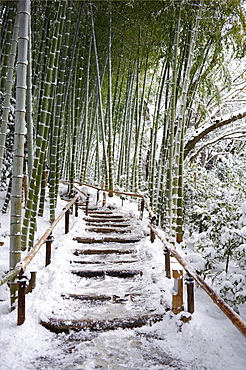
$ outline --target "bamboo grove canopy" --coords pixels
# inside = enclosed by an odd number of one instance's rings
[[[100,185],[104,183],[105,187],[111,190],[115,188],[148,194],[151,204],[159,216],[162,226],[180,241],[182,236],[183,202],[183,172],[184,160],[194,153],[198,142],[204,141],[209,132],[228,125],[246,115],[245,111],[230,116],[230,120],[211,118],[212,107],[217,107],[223,94],[233,90],[233,79],[227,66],[228,60],[244,58],[245,49],[245,2],[238,0],[225,0],[101,1],[0,1],[1,49],[1,104],[0,158],[2,174],[2,187],[8,189],[11,196],[11,234],[14,256],[10,264],[13,269],[20,256],[16,251],[32,248],[37,214],[43,214],[46,172],[49,168],[50,221],[54,221],[59,180],[80,181]],[[22,178],[29,176],[29,190],[24,212],[22,215]],[[236,81],[244,87],[245,79],[242,73]],[[6,196],[5,211],[10,197]]]

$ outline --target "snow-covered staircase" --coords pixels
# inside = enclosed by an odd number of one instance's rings
[[[71,283],[69,290],[60,294],[60,301],[59,309],[55,310],[42,321],[42,325],[54,332],[70,332],[70,330],[77,330],[86,329],[92,331],[102,331],[120,328],[128,328],[137,327],[161,320],[167,309],[160,301],[160,290],[155,280],[155,265],[150,275],[151,253],[142,250],[141,246],[148,233],[139,220],[128,213],[119,213],[119,210],[104,207],[100,209],[90,209],[87,216],[83,216],[85,223],[85,235],[78,235],[73,237],[73,246],[76,241],[78,247],[70,249],[70,261],[69,270]]]

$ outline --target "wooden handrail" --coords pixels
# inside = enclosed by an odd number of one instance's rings
[[[16,267],[5,275],[0,281],[0,286],[7,282],[9,280],[15,277],[19,274],[24,272],[26,268],[32,260],[51,233],[55,227],[64,215],[69,208],[74,204],[79,197],[81,195],[77,194],[63,209],[62,213],[60,214],[45,232],[43,235],[23,260],[18,263],[17,263]]]
[[[192,266],[188,264],[188,263],[177,251],[172,244],[167,241],[159,232],[156,228],[150,225],[152,231],[162,242],[164,246],[168,249],[170,253],[179,263],[186,271],[200,286],[208,295],[213,301],[231,321],[246,338],[246,324],[236,312],[218,295],[215,292],[196,272]]]
[[[102,191],[105,192],[119,194],[129,196],[141,198],[145,197],[144,196],[140,194],[133,193],[123,192],[112,190],[110,190],[98,187],[91,185],[87,185],[89,184],[82,183],[75,181],[75,183],[79,184],[81,186],[85,186],[93,188],[96,190]],[[62,181],[63,183],[67,183],[68,184],[69,182]]]
[[[246,337],[246,324],[236,312],[219,296],[215,292],[196,272],[192,266],[180,255],[172,244],[167,241],[165,237],[161,235],[154,225],[150,224],[151,233],[157,236],[161,241],[166,249],[179,263],[183,267],[190,277],[192,277],[213,301],[230,320],[239,331]],[[54,228],[68,210],[76,201],[79,197],[79,193],[63,208],[63,211],[46,231],[29,253],[23,260],[16,265],[15,269],[6,274],[5,277],[0,280],[0,286],[17,275],[24,272],[26,268],[37,253],[42,245],[44,244]],[[144,202],[145,207],[148,211],[152,222],[156,217],[156,216],[150,207],[148,201],[143,195],[102,189],[94,186],[76,182],[80,185],[94,188],[94,189],[105,192],[112,192],[116,194],[119,194],[141,198]],[[81,193],[88,199],[88,195],[76,187],[74,188]],[[63,183],[69,184],[69,182],[61,181]]]
[[[149,204],[147,199],[143,196],[144,203],[145,207],[149,213],[151,219],[155,218],[156,216],[156,215],[152,210]]]

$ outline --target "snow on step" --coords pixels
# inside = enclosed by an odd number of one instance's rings
[[[86,231],[94,232],[99,233],[122,233],[131,232],[131,230],[125,228],[121,228],[119,229],[116,227],[108,227],[96,226],[98,227],[94,227],[86,228]]]
[[[100,214],[96,213],[97,214],[93,213],[90,213],[89,218],[98,218],[100,215],[100,218],[105,219],[105,220],[113,218],[116,219],[123,219],[124,217],[123,215],[111,213],[110,214],[106,213],[98,213]]]
[[[126,228],[131,226],[130,223],[125,223],[121,222],[123,223],[115,222],[108,222],[107,220],[107,227],[122,228]],[[102,227],[102,223],[100,222],[96,222],[92,221],[94,222],[86,222],[86,226],[101,227]]]
[[[131,236],[123,238],[117,237],[101,237],[97,236],[99,237],[76,237],[72,239],[78,242],[86,244],[101,243],[111,243],[109,242],[118,243],[136,243],[140,241],[142,239],[140,238],[132,238]]]
[[[105,222],[109,223],[118,222],[116,223],[127,222],[128,220],[128,219],[121,217],[114,217],[112,216],[107,218],[103,217],[99,217],[99,215],[96,216],[98,217],[84,217],[84,220],[89,223],[107,223]]]

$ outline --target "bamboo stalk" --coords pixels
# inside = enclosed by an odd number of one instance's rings
[[[15,132],[14,143],[13,172],[12,178],[11,197],[10,235],[9,267],[12,270],[21,259],[21,239],[22,217],[22,187],[24,155],[25,128],[26,90],[27,66],[28,34],[28,29],[30,10],[30,0],[26,0],[24,1],[19,1],[19,20],[18,51],[17,71],[16,94]]]
[[[13,33],[11,45],[9,63],[5,89],[4,100],[2,108],[2,117],[0,127],[0,175],[2,174],[3,164],[4,152],[6,141],[6,137],[8,125],[8,119],[10,106],[10,102],[13,84],[14,66],[16,58],[17,42],[18,35],[19,29],[19,17],[17,13],[16,17]]]

